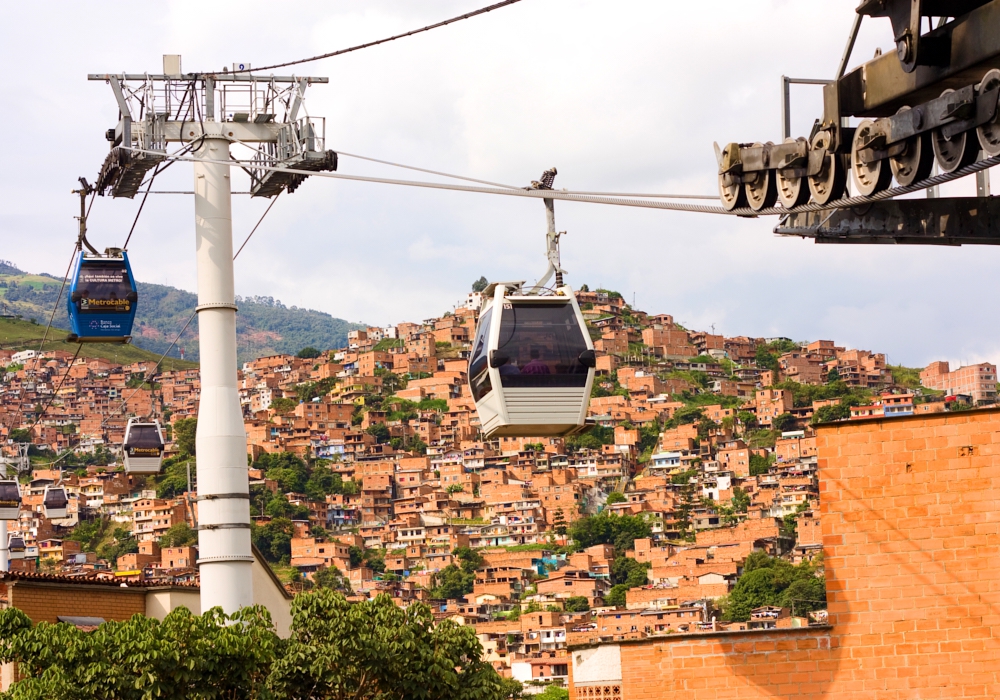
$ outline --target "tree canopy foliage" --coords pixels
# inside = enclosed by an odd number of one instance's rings
[[[753,609],[767,605],[794,608],[795,615],[803,615],[810,611],[826,608],[826,596],[825,579],[813,564],[805,562],[795,566],[783,559],[771,557],[761,552],[754,552],[745,560],[743,573],[723,606],[723,614],[727,621],[747,621]]]
[[[610,514],[603,513],[598,515],[581,518],[573,522],[569,529],[569,534],[579,550],[598,544],[610,544],[614,546],[617,552],[622,553],[633,547],[634,539],[651,537],[651,529],[648,523],[639,516]]]
[[[16,663],[24,679],[13,685],[5,697],[11,700],[225,700],[401,700],[408,697],[429,700],[501,700],[520,697],[521,684],[501,678],[482,658],[482,648],[472,627],[445,621],[435,624],[429,607],[418,603],[401,610],[387,595],[353,604],[329,587],[298,595],[292,604],[291,638],[282,641],[275,633],[267,610],[256,605],[226,617],[217,607],[199,617],[181,606],[161,621],[137,614],[125,622],[105,622],[89,633],[67,623],[32,625],[31,620],[15,607],[0,611],[0,661]]]

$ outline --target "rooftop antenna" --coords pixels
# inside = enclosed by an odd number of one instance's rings
[[[201,396],[197,434],[198,536],[202,611],[219,605],[227,615],[253,604],[249,498],[246,438],[237,390],[237,352],[232,233],[231,144],[247,145],[254,152],[246,168],[237,163],[250,177],[252,196],[272,197],[283,191],[292,192],[308,177],[300,171],[337,170],[337,153],[325,149],[325,121],[305,112],[304,95],[309,85],[329,83],[328,78],[292,76],[257,76],[248,71],[183,73],[180,55],[164,55],[162,73],[89,74],[88,79],[110,84],[119,111],[119,122],[104,134],[111,146],[94,187],[100,195],[134,198],[149,171],[169,158],[167,144],[176,143],[193,154],[196,258],[197,264]]]

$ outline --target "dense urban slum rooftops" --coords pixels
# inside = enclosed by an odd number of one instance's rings
[[[476,626],[490,662],[507,675],[541,684],[566,681],[568,644],[731,629],[769,629],[823,623],[822,603],[798,611],[776,604],[733,613],[716,602],[734,593],[749,557],[776,557],[799,570],[822,574],[815,423],[827,421],[901,417],[996,402],[996,366],[985,363],[953,370],[943,361],[919,371],[890,367],[881,353],[845,348],[825,340],[799,344],[783,338],[730,337],[684,329],[668,314],[652,315],[630,307],[617,293],[585,290],[576,293],[597,351],[597,378],[588,414],[596,426],[586,435],[565,439],[517,438],[482,439],[465,372],[481,296],[476,292],[441,318],[349,332],[346,347],[258,358],[244,364],[237,379],[247,435],[255,545],[284,576],[291,593],[315,585],[338,586],[354,598],[386,593],[399,603],[430,602],[437,616]],[[200,389],[198,370],[159,372],[146,361],[123,366],[62,351],[0,350],[0,445],[11,466],[20,458],[17,443],[31,441],[34,462],[21,476],[22,508],[8,530],[24,540],[24,557],[12,560],[13,576],[66,577],[131,585],[197,584],[197,487],[187,477]],[[166,469],[158,478],[127,475],[117,467],[127,418],[153,414],[164,424],[168,438]],[[50,521],[42,510],[43,489],[59,480],[69,493],[68,516]],[[641,525],[633,537],[616,540],[590,527],[600,513]],[[591,532],[598,543],[571,540]],[[44,464],[70,451],[58,466]]]

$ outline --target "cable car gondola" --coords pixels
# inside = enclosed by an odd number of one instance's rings
[[[137,418],[129,418],[126,426],[123,447],[123,457],[126,473],[158,473],[161,468],[164,443],[159,423],[155,421],[144,421]]]
[[[67,517],[68,511],[68,497],[65,487],[54,485],[45,486],[43,498],[43,508],[45,517],[49,519],[58,519]]]
[[[8,540],[8,556],[10,560],[19,559],[24,559],[26,556],[26,546],[23,536],[12,534]]]
[[[18,518],[22,500],[19,485],[16,479],[2,479],[0,482],[0,520],[15,520]]]
[[[476,404],[482,430],[486,437],[549,437],[566,436],[584,432],[591,427],[586,416],[595,373],[596,357],[592,342],[573,290],[564,284],[559,249],[560,233],[555,230],[554,200],[544,198],[547,220],[546,255],[549,268],[535,286],[525,289],[522,282],[491,284],[484,292],[468,374],[471,392]],[[540,182],[532,182],[532,189],[551,190],[557,170],[553,168],[543,173]],[[554,274],[555,289],[545,287]]]
[[[137,290],[126,251],[109,247],[103,256],[82,250],[78,252],[69,294],[67,298],[72,333],[67,340],[73,342],[86,342],[125,343],[129,342],[136,312]]]
[[[519,283],[490,285],[486,290],[493,295],[485,301],[481,312],[469,370],[470,384],[483,431],[487,438],[507,436],[518,437],[566,436],[589,430],[586,418],[596,362],[594,349],[573,291],[567,286],[558,288],[553,295],[524,294]]]

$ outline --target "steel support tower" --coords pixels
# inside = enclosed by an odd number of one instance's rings
[[[255,169],[253,165],[315,171],[336,169],[336,154],[325,150],[324,120],[304,115],[303,97],[308,84],[329,82],[326,78],[256,76],[246,72],[181,73],[180,56],[164,56],[164,74],[90,74],[88,78],[110,84],[120,112],[119,123],[105,134],[112,145],[96,184],[99,193],[131,199],[151,177],[150,172],[168,159],[167,143],[179,143],[193,155],[195,234],[198,287],[198,315],[201,391],[196,442],[197,452],[198,533],[202,612],[219,605],[227,614],[253,604],[247,443],[237,386],[236,306],[234,288],[231,187],[231,145],[246,146],[253,162],[242,168],[251,176],[251,194],[267,197],[295,189],[306,175]]]

